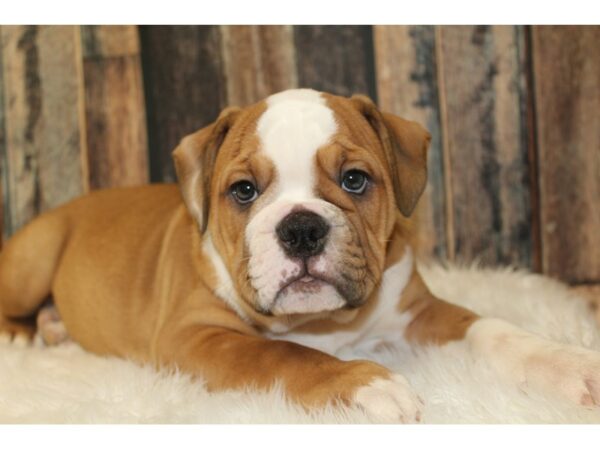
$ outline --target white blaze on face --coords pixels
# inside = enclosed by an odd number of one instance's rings
[[[343,239],[347,235],[348,225],[341,210],[333,205],[315,197],[315,185],[316,181],[315,166],[317,150],[330,142],[337,129],[333,112],[318,92],[306,89],[285,91],[267,98],[267,108],[259,120],[257,130],[261,145],[261,151],[272,160],[276,173],[275,180],[269,190],[267,203],[253,216],[246,229],[246,239],[250,255],[248,266],[252,284],[258,295],[258,306],[275,314],[310,313],[336,309],[344,305],[344,301],[332,285],[320,285],[312,289],[282,289],[287,283],[302,272],[303,266],[300,261],[288,258],[280,247],[276,233],[276,228],[280,221],[296,207],[308,209],[324,217],[330,224],[339,226],[333,228],[324,252],[319,258],[320,269],[324,270],[335,265],[335,261],[328,261],[338,256],[333,250],[336,239]]]
[[[333,112],[326,104],[325,100],[318,92],[307,89],[285,91],[274,95],[267,99],[267,109],[258,122],[257,130],[262,146],[262,150],[273,162],[278,173],[277,186],[282,197],[303,200],[314,197],[315,173],[314,163],[317,150],[329,142],[337,129]]]

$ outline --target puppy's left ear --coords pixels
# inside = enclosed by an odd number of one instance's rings
[[[188,209],[197,222],[202,233],[207,229],[208,217],[210,198],[210,189],[212,174],[218,151],[230,129],[238,117],[241,109],[237,107],[230,107],[223,110],[215,122],[183,138],[172,154],[181,191],[184,201]]]
[[[354,95],[351,99],[352,103],[367,120],[376,132],[383,146],[388,164],[391,170],[394,192],[397,205],[404,216],[410,216],[415,207],[418,200],[426,186],[427,178],[427,152],[431,138],[429,132],[416,122],[409,121],[397,116],[379,111],[371,99],[362,95]]]

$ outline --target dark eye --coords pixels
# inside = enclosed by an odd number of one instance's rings
[[[368,176],[365,172],[358,170],[349,170],[343,174],[341,185],[342,188],[348,192],[355,194],[362,194],[365,190],[367,186],[368,182]]]
[[[244,180],[234,183],[230,188],[231,193],[238,203],[243,204],[249,203],[255,200],[258,196],[258,192],[254,184],[249,181]]]

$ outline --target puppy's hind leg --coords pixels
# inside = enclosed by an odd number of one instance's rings
[[[46,213],[38,217],[14,235],[6,244],[0,253],[0,340],[8,341],[19,340],[30,341],[35,333],[35,313],[50,294],[53,278],[58,265],[67,234],[67,228],[66,217],[58,210]]]
[[[70,339],[67,331],[58,311],[52,301],[46,301],[37,313],[37,318],[36,323],[37,327],[37,331],[45,345],[50,346],[55,346],[67,341]]]

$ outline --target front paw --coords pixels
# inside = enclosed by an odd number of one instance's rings
[[[322,381],[303,393],[304,399],[315,405],[321,405],[335,403],[340,401],[347,406],[356,407],[364,411],[373,422],[400,423],[412,423],[419,422],[421,417],[422,401],[412,390],[407,380],[401,375],[391,372],[386,368],[370,361],[355,360],[342,363],[330,372],[322,374]]]
[[[600,353],[579,347],[561,344],[531,334],[503,321],[495,319],[482,319],[472,326],[467,337],[475,351],[505,377],[513,381],[525,392],[538,391],[548,396],[561,397],[577,404],[589,407],[600,405]]]
[[[562,345],[552,343],[547,348],[540,352],[529,355],[525,362],[525,372],[526,384],[538,386],[548,392],[555,392],[570,401],[588,407],[600,406],[600,353],[577,347]]]
[[[421,399],[416,395],[405,378],[399,374],[392,373],[389,378],[376,378],[367,385],[359,388],[354,396],[354,403],[361,407],[375,422],[410,423],[416,423],[420,422],[423,403]]]
[[[67,341],[70,339],[65,326],[61,319],[60,315],[54,304],[46,304],[38,312],[36,321],[37,325],[37,330],[46,346],[55,346]]]

